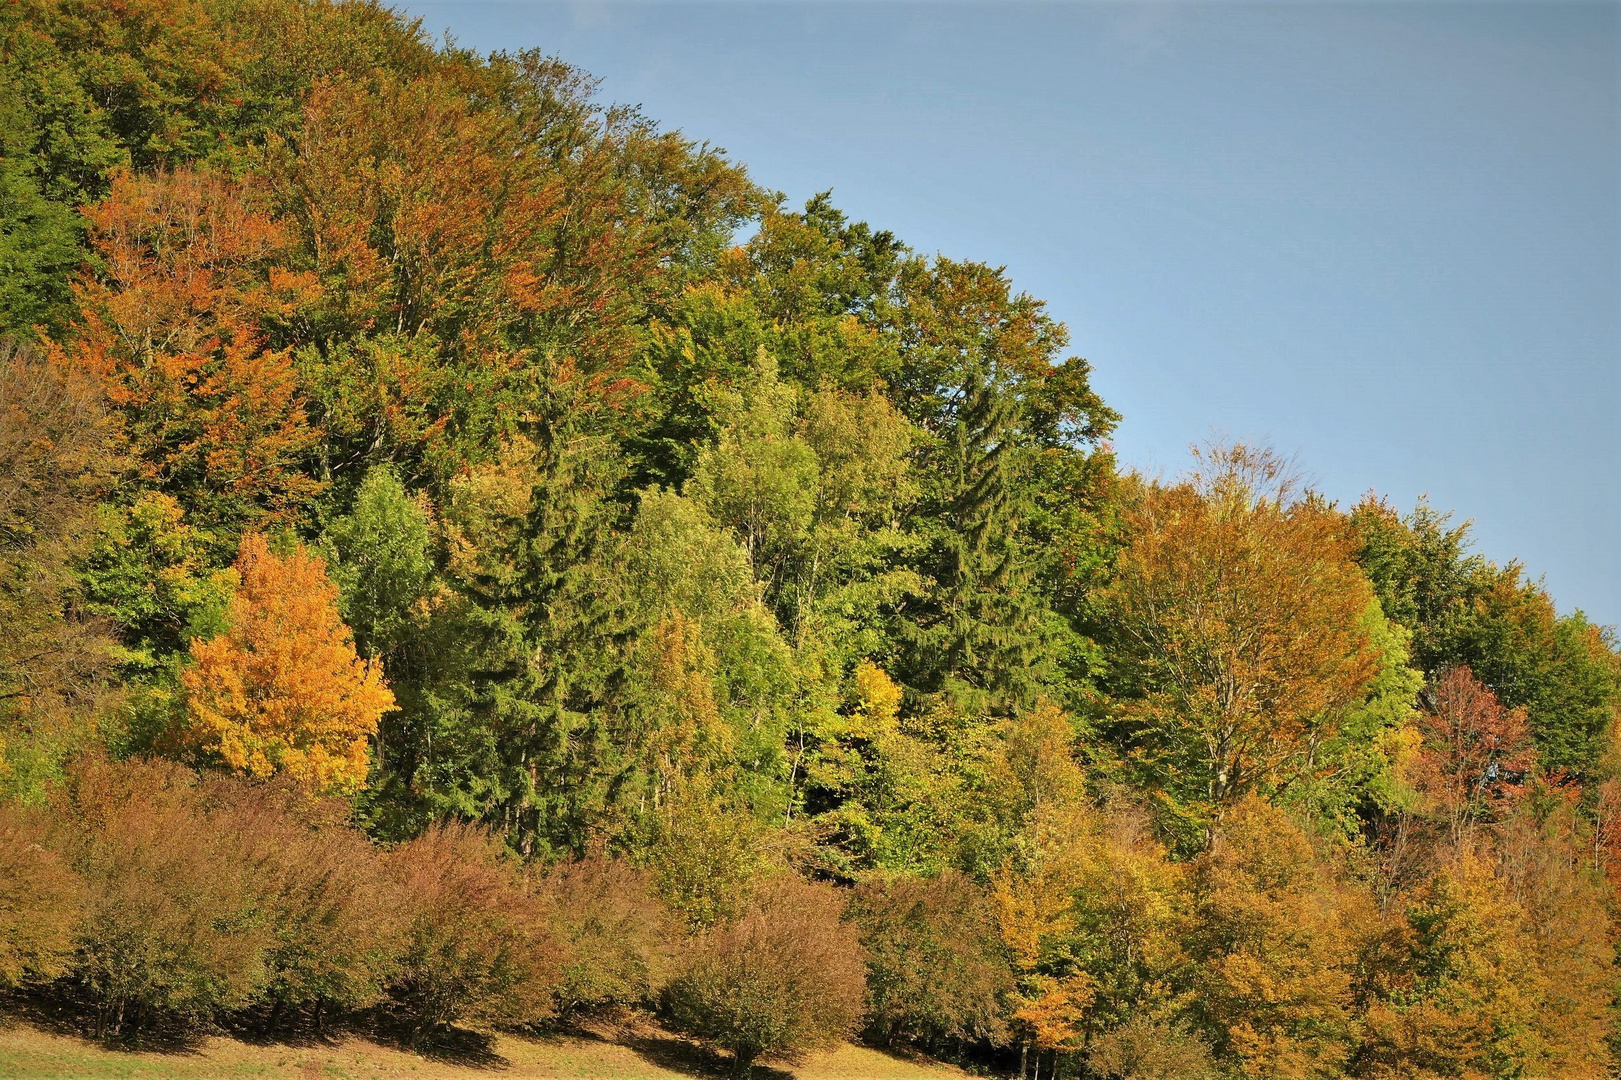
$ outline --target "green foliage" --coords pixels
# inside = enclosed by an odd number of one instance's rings
[[[1390,618],[1411,631],[1413,665],[1431,678],[1449,667],[1467,665],[1510,707],[1526,707],[1543,767],[1589,776],[1597,771],[1621,696],[1621,667],[1612,630],[1592,625],[1580,611],[1560,617],[1544,588],[1527,579],[1518,562],[1500,567],[1469,551],[1468,523],[1449,528],[1449,518],[1423,503],[1403,518],[1385,503],[1370,500],[1358,506],[1351,517],[1361,540],[1360,558]]]
[[[60,333],[68,319],[72,298],[68,283],[69,272],[77,268],[83,257],[80,247],[81,223],[68,207],[48,201],[39,192],[35,181],[12,159],[0,158],[0,337],[33,337],[36,326],[48,333]]]
[[[428,595],[435,569],[431,558],[429,521],[420,504],[409,497],[395,473],[385,465],[369,469],[357,492],[353,512],[334,521],[327,529],[327,538],[337,555],[330,572],[341,591],[341,612],[354,633],[356,647],[364,656],[388,658],[405,640],[417,618],[417,606]]]

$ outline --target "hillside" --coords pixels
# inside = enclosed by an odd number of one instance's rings
[[[1213,440],[1183,476],[1149,478],[1118,462],[1109,439],[1120,422],[1063,326],[1001,266],[921,252],[821,195],[792,206],[725,151],[599,96],[591,76],[542,51],[476,56],[369,0],[11,0],[0,8],[0,990],[79,1010],[107,1037],[259,1030],[276,1037],[383,1016],[429,1043],[639,1010],[736,1068],[851,1039],[1088,1080],[1600,1078],[1615,1065],[1621,860],[1621,654],[1614,631],[1559,606],[1531,569],[1482,557],[1446,512],[1326,500],[1275,449]],[[8,1052],[81,1055],[84,1070],[303,1068],[306,1052],[211,1041],[189,1056],[128,1057],[21,1031]],[[666,1060],[619,1044],[499,1039],[503,1068],[650,1070]],[[449,1070],[432,1059],[345,1045],[329,1052],[342,1069]],[[878,1066],[851,1048],[806,1072]]]

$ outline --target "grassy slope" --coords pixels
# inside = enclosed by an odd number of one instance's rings
[[[0,1079],[19,1080],[232,1080],[239,1078],[286,1077],[302,1080],[379,1080],[396,1077],[417,1080],[684,1080],[713,1076],[725,1066],[684,1041],[649,1028],[605,1032],[602,1038],[568,1036],[540,1039],[497,1037],[486,1054],[476,1060],[435,1060],[353,1037],[301,1046],[252,1044],[212,1037],[185,1051],[171,1053],[112,1051],[92,1042],[17,1022],[0,1025]],[[916,1063],[849,1044],[796,1066],[757,1067],[756,1080],[960,1080],[968,1075],[950,1067]]]

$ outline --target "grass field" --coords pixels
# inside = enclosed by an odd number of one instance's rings
[[[427,1057],[350,1035],[301,1045],[248,1043],[226,1038],[209,1037],[184,1048],[162,1052],[110,1049],[96,1042],[43,1028],[25,1021],[0,1019],[0,1078],[11,1080],[232,1080],[239,1078],[296,1078],[300,1080],[382,1080],[389,1077],[422,1080],[688,1080],[725,1075],[727,1063],[682,1040],[649,1025],[601,1029],[594,1033],[529,1039],[502,1035],[451,1057]],[[755,1080],[961,1080],[969,1075],[951,1067],[905,1059],[848,1044],[795,1065],[774,1062],[755,1067]]]

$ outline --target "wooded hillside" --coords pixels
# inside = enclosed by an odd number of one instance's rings
[[[1137,1078],[1604,1078],[1616,1068],[1616,885],[1621,882],[1621,661],[1613,631],[1563,613],[1526,568],[1485,560],[1447,513],[1326,502],[1265,447],[1207,445],[1189,475],[1159,482],[1119,468],[1107,440],[1120,418],[1093,390],[1064,328],[996,266],[922,255],[820,196],[795,209],[722,151],[597,98],[590,76],[542,52],[482,57],[444,46],[376,3],[309,0],[8,0],[0,20],[0,984],[82,1005],[105,1034],[227,1022],[269,1029],[374,1009],[426,1038],[450,1025],[534,1027],[610,1007],[641,1007],[749,1062],[855,1034],[1026,1075]]]

